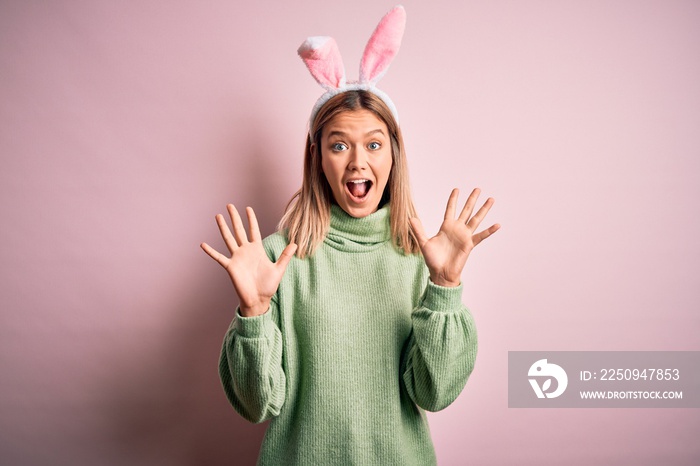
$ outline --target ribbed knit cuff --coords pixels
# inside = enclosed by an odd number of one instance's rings
[[[463,287],[462,283],[456,287],[445,287],[434,284],[430,279],[428,282],[423,299],[423,305],[424,307],[433,311],[446,312],[453,312],[459,310],[462,305],[461,299]]]
[[[266,327],[271,324],[274,325],[271,319],[271,316],[269,310],[263,314],[252,317],[243,317],[240,313],[238,308],[236,311],[236,317],[233,324],[233,328],[240,336],[248,338],[258,338],[265,335]]]

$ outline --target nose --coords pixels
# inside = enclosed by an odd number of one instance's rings
[[[350,155],[347,167],[349,171],[360,171],[364,170],[368,168],[368,155],[366,150],[362,147],[355,147],[350,151]]]

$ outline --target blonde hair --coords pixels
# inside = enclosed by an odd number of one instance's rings
[[[314,119],[307,139],[304,158],[302,187],[292,197],[279,224],[278,228],[286,231],[288,240],[298,245],[296,255],[300,258],[312,255],[325,238],[330,228],[330,209],[333,198],[332,191],[322,170],[321,157],[321,138],[323,129],[337,114],[365,109],[371,111],[386,124],[391,139],[392,157],[392,165],[386,188],[379,206],[390,201],[390,224],[392,240],[396,248],[406,254],[420,253],[418,242],[410,226],[409,218],[417,216],[410,191],[407,163],[401,131],[390,110],[382,100],[372,93],[364,90],[352,90],[337,95],[328,100],[317,113]],[[311,149],[314,144],[318,150]]]

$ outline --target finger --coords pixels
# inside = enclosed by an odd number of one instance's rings
[[[452,191],[448,200],[444,217],[445,220],[450,220],[454,219],[455,214],[456,210],[456,205],[459,194],[459,190],[455,187]]]
[[[496,200],[492,198],[488,198],[483,205],[471,219],[467,222],[467,226],[473,230],[477,230],[476,229],[488,212]]]
[[[229,260],[228,258],[214,249],[206,243],[201,243],[200,247],[211,257],[218,262],[221,266],[226,267]]]
[[[472,239],[474,247],[500,229],[500,224],[495,224],[487,229],[475,235],[473,235]]]
[[[473,210],[474,206],[481,191],[479,188],[474,188],[470,194],[458,218],[462,223],[466,223],[469,219]]]
[[[291,243],[285,247],[285,248],[282,252],[276,263],[277,267],[284,271],[292,258],[294,254],[297,249],[297,245],[295,243]]]
[[[227,207],[230,216],[231,216],[233,228],[233,233],[238,244],[241,245],[248,242],[247,236],[244,228],[242,220],[236,208],[232,204],[228,204]]]
[[[427,235],[425,233],[422,223],[418,217],[414,217],[409,220],[412,227],[417,240],[420,247],[422,249],[424,244],[428,241]]]
[[[238,247],[238,245],[233,237],[229,228],[222,214],[217,214],[215,218],[219,229],[222,236],[229,250],[232,254]]]
[[[250,241],[261,241],[261,236],[258,222],[256,216],[252,207],[246,207],[246,211],[249,224],[250,232]]]

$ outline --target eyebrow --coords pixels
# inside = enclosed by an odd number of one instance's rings
[[[333,136],[340,136],[342,137],[347,135],[348,134],[342,131],[331,131],[328,135],[329,138]],[[365,134],[365,137],[372,135],[376,133],[381,133],[379,134],[385,135],[383,131],[383,130],[378,128],[370,131]]]

